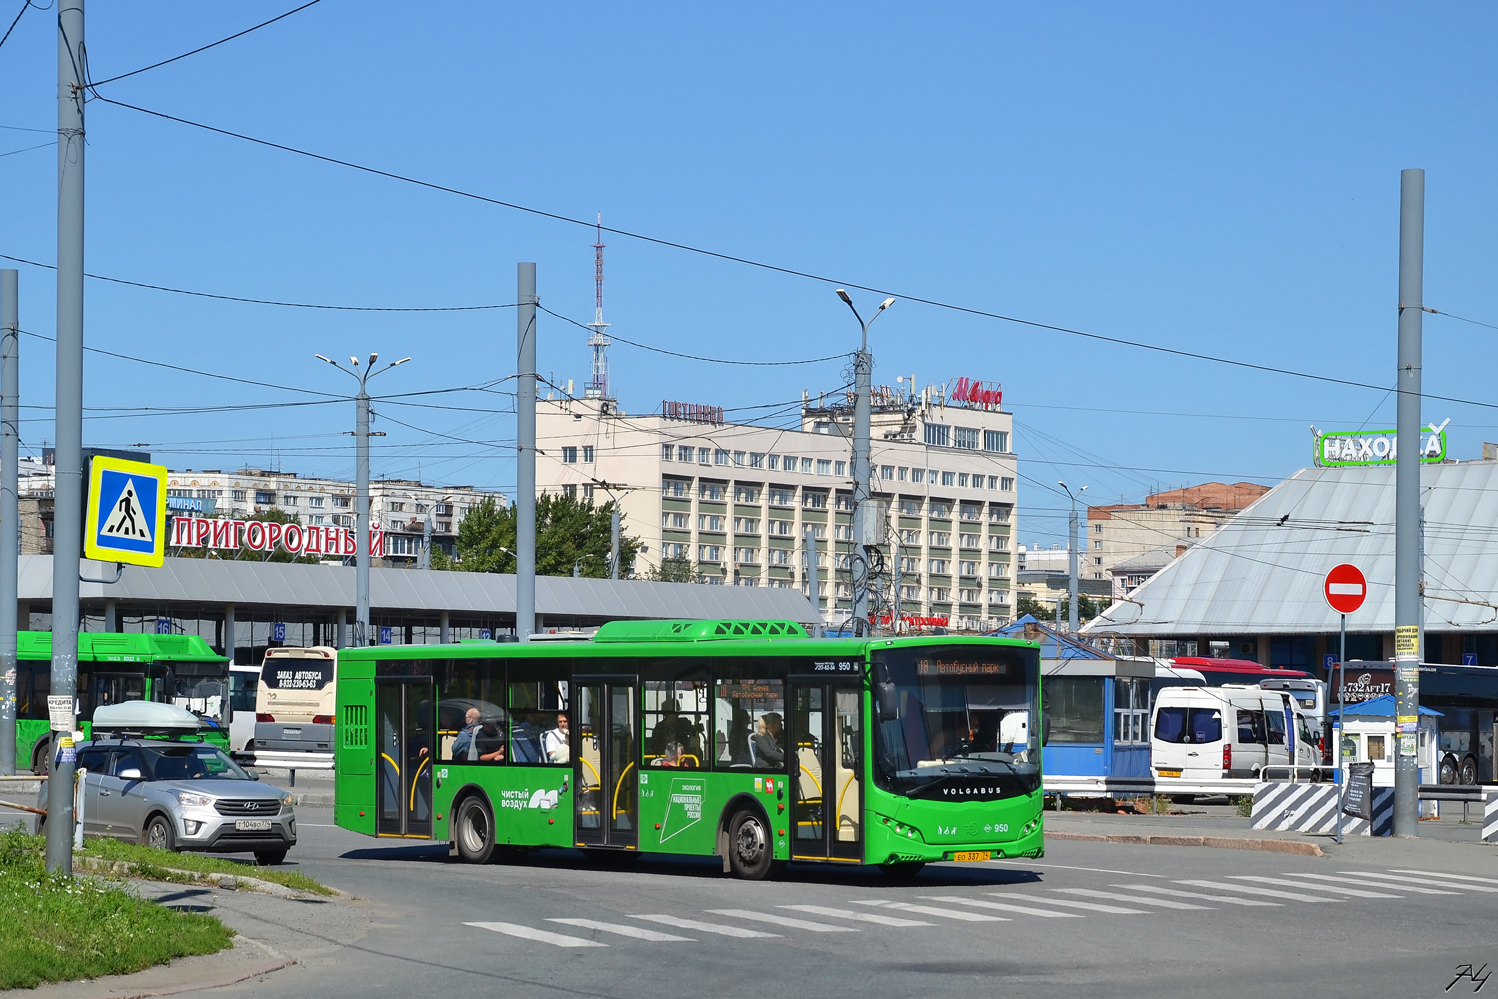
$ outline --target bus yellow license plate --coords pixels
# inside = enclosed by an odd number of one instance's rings
[[[1157,772],[1158,776],[1163,777],[1179,778],[1183,771],[1176,769],[1159,769]]]
[[[953,860],[959,862],[974,862],[989,861],[992,856],[991,851],[966,851],[964,852],[954,852],[953,856]]]

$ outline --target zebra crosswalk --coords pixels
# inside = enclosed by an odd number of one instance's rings
[[[976,931],[984,924],[1149,916],[1193,915],[1236,908],[1281,908],[1300,904],[1378,902],[1415,896],[1481,896],[1498,891],[1498,878],[1424,870],[1394,869],[1386,870],[1344,870],[1331,873],[1287,872],[1280,875],[1225,874],[1215,878],[1160,879],[1154,883],[1122,882],[1096,887],[1029,887],[1025,889],[952,891],[899,899],[850,899],[846,903],[792,902],[756,908],[727,907],[673,913],[643,912],[627,915],[546,917],[537,925],[506,921],[471,921],[463,925],[532,944],[563,948],[605,948],[620,942],[646,945],[687,943],[714,938],[759,940],[816,935],[840,935],[897,930],[915,933],[966,926]]]

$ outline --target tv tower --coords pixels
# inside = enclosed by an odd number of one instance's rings
[[[609,325],[603,318],[603,254],[604,246],[601,235],[601,211],[597,221],[595,250],[596,308],[594,323],[587,324],[592,331],[587,341],[588,346],[592,349],[592,376],[585,388],[585,399],[609,399],[607,348],[612,343],[605,332]]]

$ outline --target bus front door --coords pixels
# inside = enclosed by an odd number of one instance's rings
[[[573,746],[575,801],[575,841],[577,846],[631,848],[638,846],[638,767],[639,749],[637,707],[637,677],[587,677],[574,680]]]
[[[794,750],[793,775],[793,826],[792,857],[798,859],[831,859],[856,861],[862,858],[862,778],[861,689],[857,683],[809,682],[793,683],[791,693],[793,707],[789,735]]]
[[[435,704],[430,680],[376,680],[376,700],[379,746],[377,794],[377,835],[430,838],[432,834],[432,762],[434,747]]]

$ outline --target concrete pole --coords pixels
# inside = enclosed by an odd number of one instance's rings
[[[867,347],[867,324],[863,324],[863,334],[860,351],[855,358],[855,388],[852,461],[853,536],[855,540],[850,565],[853,628],[855,637],[869,634],[869,570],[867,549],[873,525],[873,513],[870,492],[871,377],[873,361]]]
[[[808,593],[813,616],[813,637],[823,637],[822,615],[819,588],[819,580],[816,539],[813,527],[807,526],[804,533],[807,564]]]
[[[370,537],[369,440],[370,397],[367,392],[365,379],[371,374],[368,370],[360,381],[360,390],[356,398],[356,612],[353,646],[364,647],[372,644],[370,628]]]
[[[106,598],[104,602],[104,631],[107,633],[114,633],[118,631],[117,601],[113,598]]]
[[[899,530],[896,526],[892,549],[894,553],[894,564],[892,572],[894,589],[892,604],[891,633],[898,637],[901,630],[901,618],[902,614],[901,599],[902,575],[902,556]]]
[[[80,571],[84,493],[82,461],[84,193],[84,0],[59,0],[57,309],[56,314],[56,421],[51,683],[50,696],[67,699],[66,731],[56,732],[50,778],[47,783],[46,870],[72,875],[73,813],[75,763],[71,752],[59,753],[59,743],[71,743],[71,733],[77,726],[76,709]]]
[[[20,538],[18,505],[18,270],[4,268],[0,273],[0,775],[15,775],[16,722],[18,576],[18,558]]]
[[[348,647],[347,622],[347,610],[344,608],[339,608],[336,634],[336,647],[340,649]]]
[[[1079,560],[1078,543],[1078,532],[1079,520],[1074,497],[1069,520],[1069,556],[1068,560],[1069,576],[1069,595],[1068,628],[1070,634],[1074,636],[1078,633],[1079,621],[1078,592],[1078,564]]]
[[[532,262],[520,262],[517,268],[517,426],[518,436],[517,459],[517,517],[516,636],[524,642],[536,629],[535,609],[536,479],[536,265]]]
[[[423,523],[423,530],[422,551],[417,566],[422,569],[431,569],[431,549],[432,515],[429,503],[428,510]]]
[[[1394,835],[1404,837],[1418,836],[1418,762],[1417,758],[1422,567],[1419,548],[1420,516],[1423,269],[1424,169],[1406,169],[1401,172],[1400,240],[1399,252],[1396,474],[1395,657],[1396,737]]]
[[[445,610],[440,612],[439,624],[440,632],[440,643],[447,644],[451,641],[450,624],[450,612]]]
[[[234,665],[236,657],[236,607],[233,603],[224,605],[224,654],[229,661],[229,665]]]
[[[621,552],[621,516],[618,499],[612,499],[611,533],[610,579],[619,580]]]

